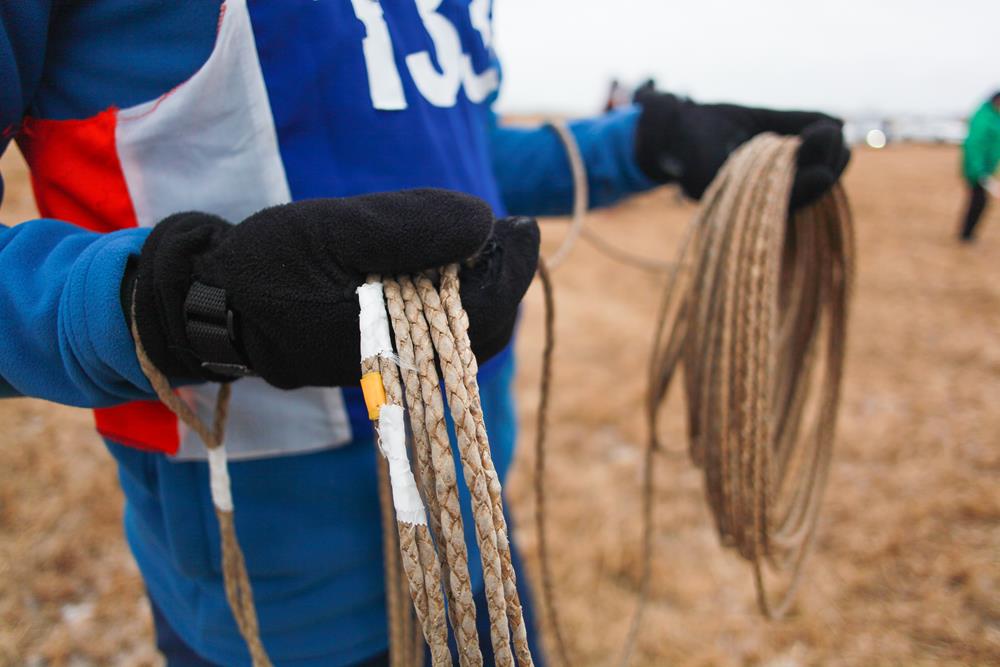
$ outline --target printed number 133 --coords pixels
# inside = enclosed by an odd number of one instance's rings
[[[463,86],[467,97],[473,102],[479,103],[499,86],[497,70],[492,67],[481,73],[475,73],[470,56],[462,52],[460,37],[454,25],[438,11],[442,0],[415,0],[419,14],[432,41],[441,72],[434,67],[430,53],[422,51],[406,55],[405,63],[420,94],[435,107],[454,107],[459,88]],[[362,44],[368,75],[370,95],[375,108],[382,110],[400,110],[408,108],[398,69],[395,62],[390,35],[378,0],[352,0],[353,9],[358,19],[364,24],[367,34]],[[472,0],[469,6],[470,22],[480,34],[487,49],[491,48],[492,36],[489,18],[490,0]]]

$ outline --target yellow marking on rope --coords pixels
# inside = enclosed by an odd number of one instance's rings
[[[361,385],[370,421],[377,421],[379,417],[381,407],[386,403],[386,395],[384,386],[380,372],[370,372],[363,375],[361,379]]]

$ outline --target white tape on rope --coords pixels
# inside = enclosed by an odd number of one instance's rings
[[[404,411],[401,405],[387,404],[382,406],[379,416],[379,437],[381,450],[388,462],[393,502],[398,521],[416,525],[427,525],[426,512],[415,481],[407,455],[404,419]]]
[[[383,286],[381,282],[364,284],[357,288],[360,310],[359,316],[361,357],[362,360],[381,355],[392,355],[392,347],[389,332],[389,323],[383,295]]]
[[[220,511],[233,512],[233,504],[230,481],[227,464],[227,454],[224,444],[214,449],[208,449],[208,458],[211,496],[214,504]]]

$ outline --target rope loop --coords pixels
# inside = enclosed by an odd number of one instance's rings
[[[677,371],[683,368],[690,458],[704,473],[706,497],[722,543],[750,562],[761,613],[776,619],[788,610],[802,576],[802,564],[813,543],[818,515],[830,463],[845,352],[848,308],[854,270],[852,219],[845,193],[839,184],[816,204],[791,214],[788,207],[800,139],[763,133],[733,153],[710,186],[684,236],[675,261],[662,266],[669,274],[657,314],[650,357],[646,402],[648,441],[643,460],[641,499],[642,524],[639,596],[619,662],[624,666],[631,661],[649,594],[654,523],[655,456],[664,450],[659,435],[659,418]],[[535,452],[536,525],[539,535],[542,600],[560,663],[572,666],[556,606],[548,546],[545,493],[547,419],[554,339],[554,301],[550,277],[543,263],[538,272],[545,290],[545,333]],[[566,127],[554,123],[570,159],[577,193],[571,230],[547,266],[561,263],[577,239],[585,237],[586,177],[578,150]],[[767,581],[776,575],[787,580],[776,596]],[[648,260],[625,257],[624,262],[640,269],[650,269]]]

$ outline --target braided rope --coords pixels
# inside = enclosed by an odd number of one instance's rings
[[[437,351],[445,386],[447,401],[455,427],[464,477],[472,499],[475,531],[480,552],[495,661],[501,667],[508,667],[514,664],[510,643],[510,630],[506,613],[507,603],[504,592],[501,562],[489,488],[491,480],[486,470],[478,443],[477,426],[470,407],[470,400],[464,379],[465,369],[457,349],[455,339],[439,294],[428,276],[416,276],[414,280],[430,330],[432,340]]]
[[[722,541],[752,563],[761,612],[773,618],[787,611],[801,577],[803,560],[812,544],[831,454],[844,356],[847,310],[853,271],[853,235],[846,197],[838,186],[818,204],[786,220],[797,139],[761,135],[733,154],[713,183],[680,248],[679,261],[669,264],[640,261],[612,247],[620,259],[645,269],[671,271],[660,307],[650,365],[647,417],[650,432],[643,477],[643,525],[640,593],[622,661],[627,665],[637,637],[648,592],[653,522],[654,455],[659,449],[658,416],[678,365],[683,364],[691,459],[704,470],[707,498]],[[420,489],[429,509],[430,524],[395,519],[389,464],[379,456],[379,493],[382,506],[391,666],[422,665],[426,639],[435,667],[449,664],[447,621],[455,630],[461,666],[482,666],[452,454],[435,365],[436,350],[457,435],[463,475],[472,497],[476,537],[480,550],[496,665],[532,665],[511,556],[499,480],[492,462],[476,383],[477,364],[468,340],[468,318],[461,306],[457,264],[442,269],[440,293],[427,275],[386,280],[386,302],[403,368],[403,384],[394,360],[379,355],[362,360],[362,372],[380,374],[389,405],[408,406]],[[219,524],[224,584],[230,605],[255,667],[272,665],[262,644],[243,555],[236,537],[223,439],[230,385],[221,385],[211,428],[171,390],[142,347],[133,319],[132,331],[140,364],[161,401],[202,438],[210,454],[213,499]],[[547,547],[544,490],[544,454],[554,332],[551,283],[543,261],[539,269],[546,296],[546,334],[538,424],[535,486],[544,600],[561,661],[571,665],[555,607]],[[561,262],[577,239],[587,237],[582,221],[586,205],[585,172],[568,130],[556,128],[568,149],[576,183],[574,227],[555,258]],[[810,436],[800,438],[816,365],[823,365],[817,416]],[[767,594],[766,570],[791,570],[790,580],[776,602]],[[681,288],[680,268],[692,246],[695,257],[686,288]],[[409,590],[412,608],[405,604],[404,586]],[[446,552],[442,565],[434,544]]]
[[[438,544],[443,544],[448,568],[449,609],[453,615],[451,622],[455,632],[460,664],[477,667],[483,664],[476,627],[476,611],[468,568],[468,558],[458,492],[456,469],[447,429],[438,373],[434,361],[434,350],[429,328],[415,284],[409,277],[401,276],[396,283],[387,280],[388,309],[391,315],[400,304],[392,288],[398,284],[404,318],[393,317],[397,346],[402,361],[407,364],[411,354],[416,371],[419,399],[410,405],[419,403],[423,405],[424,422],[430,445],[430,456],[434,486],[433,493],[439,508],[441,535]],[[408,397],[412,390],[412,379],[406,381]],[[411,348],[405,345],[406,340],[411,341]]]
[[[444,600],[442,596],[441,577],[441,566],[427,526],[397,520],[400,550],[403,568],[421,630],[432,652],[432,664],[436,667],[451,665],[451,658],[447,643],[448,639]],[[397,366],[392,360],[382,357],[379,361],[388,403],[402,406],[403,397]],[[423,646],[419,643],[419,650],[411,658],[416,659],[417,653],[423,654]]]
[[[704,471],[706,496],[721,542],[751,562],[760,612],[774,619],[787,611],[802,576],[802,564],[812,544],[830,462],[845,352],[847,310],[853,273],[853,231],[847,199],[839,185],[816,204],[789,217],[788,206],[799,139],[762,134],[734,153],[712,183],[682,241],[666,285],[656,321],[649,371],[646,412],[650,439],[643,463],[640,585],[637,605],[625,642],[621,664],[630,663],[648,596],[651,571],[656,453],[662,450],[658,435],[659,415],[678,366],[683,366],[691,460]],[[535,488],[543,602],[561,663],[571,665],[556,609],[548,551],[544,488],[546,431],[554,330],[550,280],[543,264],[538,272],[545,288],[546,330],[536,442]],[[556,125],[571,161],[577,194],[587,191],[585,177],[570,133]],[[555,256],[561,261],[577,238],[585,238],[584,208],[577,196],[572,230]],[[768,571],[788,573],[784,590],[773,600],[767,582]],[[804,422],[811,402],[818,406],[813,426],[805,435]],[[648,262],[618,257],[643,269],[655,268]]]
[[[385,403],[379,407],[379,420],[376,425],[379,448],[389,462],[391,492],[382,494],[383,513],[388,499],[400,510],[395,519],[398,552],[386,553],[386,561],[400,564],[403,577],[397,576],[395,570],[387,572],[387,606],[389,610],[391,632],[393,619],[400,619],[399,631],[390,635],[390,656],[393,661],[398,654],[401,664],[413,665],[423,656],[423,643],[418,638],[409,606],[403,603],[404,596],[399,589],[407,587],[423,637],[431,647],[433,664],[437,667],[450,666],[451,660],[447,642],[447,626],[445,620],[445,607],[441,590],[441,567],[427,527],[421,500],[416,498],[416,507],[397,505],[396,491],[405,494],[407,489],[395,487],[401,483],[415,483],[405,456],[405,438],[402,421],[394,425],[395,432],[388,433],[389,423],[384,421],[390,406],[397,408],[401,418],[403,407],[403,394],[398,370],[392,358],[386,356],[392,350],[376,350],[377,355],[362,359],[363,374],[378,373],[385,393]],[[383,329],[374,333],[381,335],[388,344],[389,326],[383,310],[380,317],[367,325],[364,303],[362,309],[362,336],[366,335],[365,325]],[[381,299],[382,287],[377,277],[373,276],[368,280],[369,286],[376,286]],[[398,469],[393,468],[394,456],[401,456],[395,463]],[[400,452],[392,451],[395,445],[404,450]],[[389,438],[399,439],[390,443]]]
[[[470,400],[469,406],[476,428],[476,436],[490,497],[493,522],[497,537],[508,623],[513,634],[514,646],[519,666],[526,667],[533,665],[527,638],[527,630],[523,620],[523,611],[516,584],[516,576],[513,566],[507,527],[503,509],[502,488],[492,460],[482,409],[477,379],[478,363],[472,350],[468,334],[469,322],[468,317],[461,304],[457,263],[444,268],[442,272],[440,294],[456,345],[456,351],[464,368],[464,384]]]
[[[475,613],[467,570],[461,515],[457,502],[457,487],[453,507],[455,514],[442,517],[443,504],[448,505],[447,480],[455,478],[454,465],[449,457],[442,465],[451,469],[444,472],[445,481],[441,486],[443,498],[439,498],[428,419],[433,408],[425,408],[423,397],[423,379],[417,366],[410,324],[406,314],[403,293],[399,282],[386,278],[384,285],[387,308],[394,333],[403,376],[418,473],[418,480],[426,503],[434,540],[444,551],[445,559],[440,565],[439,586],[442,579],[446,584],[447,610],[452,628],[466,628],[460,619],[471,610],[472,621],[471,628],[475,628]],[[460,663],[464,665],[474,661],[480,650],[474,636],[464,631],[458,634]],[[433,353],[424,322],[426,347],[422,353],[424,374],[433,373],[433,378],[426,377],[426,384],[437,387],[437,378],[433,363]],[[439,406],[440,428],[434,428],[436,444],[451,453],[443,420],[443,407]],[[465,573],[464,577],[457,574],[453,583],[451,574],[454,570]],[[440,402],[440,394],[432,391],[429,395],[436,394]],[[467,603],[459,604],[459,596]],[[430,589],[434,583],[429,581],[427,585]],[[460,549],[455,548],[456,538]],[[423,555],[422,562],[429,562]]]
[[[444,389],[456,432],[463,475],[471,494],[476,537],[480,549],[495,664],[513,667],[516,655],[520,667],[533,665],[514,573],[502,502],[502,490],[492,460],[475,376],[478,370],[468,337],[468,318],[461,305],[457,265],[442,268],[440,293],[428,275],[404,277],[379,283],[373,275],[365,289],[360,289],[363,354],[371,355],[361,364],[364,374],[374,373],[376,357],[383,396],[377,396],[379,447],[390,458],[388,437],[402,438],[402,424],[390,423],[405,402],[410,406],[410,424],[423,497],[417,500],[407,495],[418,490],[412,476],[395,476],[407,461],[390,459],[391,499],[396,506],[400,556],[416,614],[431,649],[433,663],[437,666],[449,664],[446,617],[455,629],[461,665],[482,665],[458,497],[455,465],[445,423],[444,407],[435,367],[435,351],[444,380]],[[386,313],[396,335],[397,363],[388,339]],[[444,552],[446,565],[442,568],[430,531]],[[384,338],[372,337],[365,332],[384,326]],[[371,303],[373,286],[386,307]],[[445,581],[449,607],[446,615],[441,582]],[[390,607],[403,604],[399,594],[388,603]],[[406,636],[392,635],[392,642],[406,642]],[[412,516],[412,504],[419,505],[419,517]],[[403,612],[390,610],[390,621]],[[430,513],[429,531],[423,516]],[[417,661],[417,656],[405,656],[405,661]]]
[[[850,211],[839,185],[819,203],[789,218],[787,209],[799,140],[764,134],[739,151],[724,168],[726,184],[709,193],[696,227],[697,264],[684,298],[687,317],[676,319],[667,341],[657,340],[659,350],[682,350],[654,357],[653,376],[670,377],[678,364],[684,366],[693,459],[704,469],[709,502],[722,541],[752,563],[760,610],[769,617],[780,617],[789,607],[801,578],[803,559],[811,547],[831,455],[846,340],[847,307],[853,272],[853,246]],[[789,572],[784,590],[773,600],[766,585],[766,562],[777,572]],[[649,408],[654,420],[670,385],[667,378],[650,391]],[[810,433],[804,433],[805,407],[813,394],[819,412]],[[811,380],[822,371],[819,385]]]
[[[388,465],[385,459],[376,452],[376,456],[383,550],[383,561],[389,646],[389,663],[391,667],[406,667],[402,653],[405,642],[403,624],[403,616],[406,612],[402,599],[400,582],[401,568],[399,559],[398,530],[394,527],[396,523],[392,500]],[[380,372],[377,356],[362,360],[361,368],[363,374]]]

